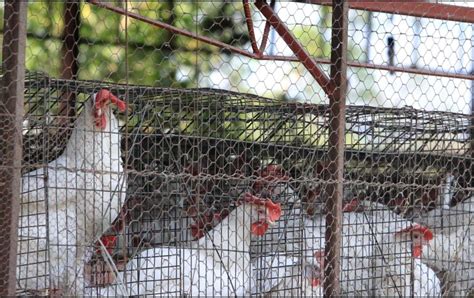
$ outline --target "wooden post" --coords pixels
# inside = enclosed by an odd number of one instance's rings
[[[327,187],[328,197],[326,204],[326,225],[325,266],[324,270],[325,276],[323,284],[325,297],[335,297],[340,295],[340,286],[339,284],[340,266],[341,231],[342,211],[343,187],[344,153],[345,141],[345,103],[347,84],[347,48],[348,26],[348,5],[346,0],[333,0],[332,31],[332,42],[330,79],[335,91],[329,96],[330,112],[329,147],[328,155],[329,159],[328,167],[329,175],[329,179]]]
[[[0,106],[0,241],[0,296],[14,296],[16,291],[16,271],[18,218],[19,216],[21,180],[22,140],[22,131],[24,92],[25,67],[26,23],[27,1],[4,0],[4,9],[3,62],[2,60],[3,76]]]

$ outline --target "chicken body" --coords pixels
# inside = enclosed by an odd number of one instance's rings
[[[22,178],[22,203],[19,226],[18,264],[17,268],[18,290],[56,290],[63,294],[81,295],[85,284],[83,270],[92,242],[103,233],[117,216],[125,199],[126,181],[121,162],[120,136],[118,122],[108,104],[100,110],[104,119],[99,128],[97,122],[96,93],[84,104],[84,109],[76,121],[72,134],[62,155],[44,167],[26,174]],[[121,102],[121,109],[125,109],[125,104]]]
[[[413,256],[421,252],[421,246],[432,237],[431,231],[423,234],[426,228],[415,225],[408,221],[401,218],[387,209],[376,209],[376,210],[360,213],[343,213],[342,234],[341,269],[341,288],[344,293],[350,295],[402,295],[407,292],[412,293],[410,280],[412,269]],[[308,249],[306,253],[306,258],[309,263],[315,256],[314,253],[324,253],[325,237],[325,223],[322,217],[313,220],[305,219],[305,237]],[[414,289],[414,295],[418,296],[418,289]],[[324,262],[320,256],[320,263]],[[322,263],[319,267],[324,267]]]
[[[122,279],[127,289],[125,295],[138,295],[151,294],[161,296],[203,295],[222,296],[236,295],[241,296],[249,294],[253,284],[252,277],[253,269],[250,260],[250,244],[251,224],[263,219],[262,214],[261,206],[245,203],[234,210],[222,222],[200,239],[191,243],[191,247],[179,248],[161,247],[145,250],[127,264],[126,272],[119,274],[116,284],[100,290],[100,295],[116,295]]]

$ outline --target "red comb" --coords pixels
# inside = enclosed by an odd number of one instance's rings
[[[313,288],[316,287],[320,286],[320,279],[318,278],[313,278],[311,281],[311,285]]]
[[[96,108],[101,108],[105,106],[108,102],[109,101],[113,104],[115,104],[122,113],[126,110],[126,103],[118,98],[109,91],[109,90],[105,89],[101,89],[97,94],[95,100],[95,102]]]
[[[204,228],[199,226],[199,224],[195,223],[197,224],[191,224],[190,226],[191,230],[191,234],[193,238],[197,240],[198,239],[202,238],[204,235]]]
[[[418,232],[422,234],[424,240],[428,241],[433,239],[433,233],[430,229],[426,227],[421,225],[416,224],[401,230],[395,234],[408,233]]]
[[[253,195],[249,193],[246,193],[243,198],[242,201],[252,204],[258,205],[261,206],[265,206],[269,212],[269,218],[271,221],[275,221],[279,219],[281,215],[281,204],[279,203],[275,203],[268,199],[263,199]]]

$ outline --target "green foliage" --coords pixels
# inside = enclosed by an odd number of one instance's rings
[[[211,64],[214,58],[222,54],[218,48],[154,27],[143,22],[128,18],[87,3],[81,3],[80,50],[78,61],[80,65],[79,79],[108,81],[121,83],[140,84],[169,87],[196,87],[199,75],[210,72],[213,68]],[[147,17],[171,24],[191,32],[205,35],[227,43],[243,46],[249,40],[245,24],[235,21],[242,18],[243,11],[240,3],[201,2],[194,3],[169,1],[127,2],[129,10]],[[27,56],[26,67],[31,71],[42,71],[53,77],[58,77],[60,73],[62,50],[62,38],[64,27],[64,2],[58,1],[47,0],[43,1],[33,1],[28,4],[28,23]],[[187,76],[178,76],[177,72],[184,72]],[[0,15],[3,19],[3,8],[0,8]]]
[[[296,37],[307,50],[311,56],[319,58],[329,58],[331,51],[331,45],[327,42],[322,34],[316,26],[295,25],[293,30],[292,30]]]

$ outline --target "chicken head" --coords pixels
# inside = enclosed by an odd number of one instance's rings
[[[252,204],[255,208],[254,220],[251,227],[251,231],[254,235],[261,236],[266,232],[270,225],[275,223],[282,215],[281,204],[272,202],[270,199],[263,199],[253,195],[247,192],[239,202],[244,203]]]
[[[126,103],[115,96],[108,89],[102,89],[94,95],[94,109],[93,107],[94,113],[95,123],[98,128],[105,129],[107,124],[107,119],[106,112],[105,108],[110,104],[115,104],[122,113],[126,110]]]
[[[423,246],[428,244],[433,238],[433,232],[428,228],[419,224],[415,224],[398,232],[395,235],[399,240],[404,241],[412,241],[412,256],[419,259],[422,255]]]

